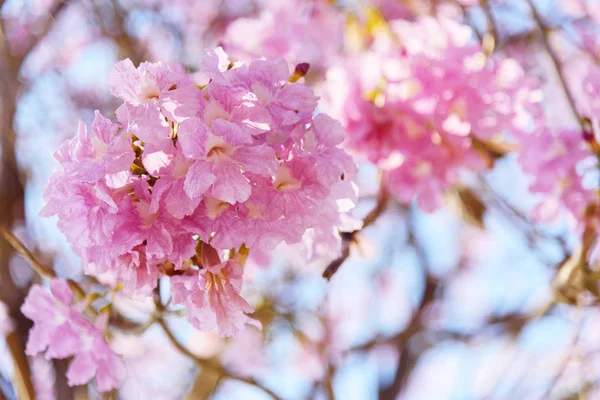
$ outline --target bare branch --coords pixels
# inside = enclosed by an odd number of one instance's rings
[[[541,34],[542,43],[547,53],[551,59],[558,77],[560,84],[567,99],[572,113],[581,125],[582,130],[585,130],[586,124],[583,118],[579,114],[578,112],[575,98],[568,85],[559,56],[550,42],[549,36],[550,30],[543,22],[542,18],[532,0],[526,0],[531,10],[532,17]]]
[[[328,265],[321,275],[329,281],[334,274],[350,255],[350,247],[351,243],[356,241],[359,233],[364,229],[375,222],[383,213],[387,207],[390,199],[390,195],[387,189],[385,188],[383,180],[382,180],[377,198],[377,202],[373,209],[364,217],[362,229],[351,232],[339,232],[342,239],[342,254]]]
[[[56,276],[55,272],[51,269],[41,264],[29,250],[25,246],[7,227],[0,225],[0,235],[21,255],[28,261],[34,271],[40,275],[49,278],[55,278]],[[75,282],[70,280],[67,282],[77,298],[82,300],[85,296],[85,291]]]
[[[24,351],[24,347],[19,336],[16,332],[11,332],[6,338],[7,345],[14,363],[14,375],[13,380],[15,389],[19,399],[28,400],[35,400],[35,393],[33,384],[31,379],[31,375],[28,363]]]

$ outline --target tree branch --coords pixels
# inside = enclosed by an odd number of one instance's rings
[[[262,385],[252,378],[248,378],[234,375],[228,371],[219,363],[213,360],[200,358],[187,349],[184,345],[179,342],[166,323],[163,317],[164,307],[161,301],[159,292],[155,291],[155,297],[154,297],[156,309],[160,317],[156,318],[156,321],[161,327],[172,344],[183,354],[195,362],[200,367],[212,371],[218,375],[218,380],[224,378],[228,378],[240,381],[259,388],[269,395],[273,399],[278,400],[280,399],[274,392]]]
[[[532,17],[541,34],[542,43],[547,53],[551,59],[559,80],[560,84],[567,99],[572,113],[579,123],[582,129],[585,130],[586,124],[584,119],[579,114],[574,96],[569,87],[557,53],[550,42],[549,35],[550,30],[547,27],[542,20],[542,18],[532,0],[526,0],[526,1],[530,8]]]
[[[7,227],[0,225],[0,235],[21,255],[28,261],[34,271],[41,276],[49,278],[56,278],[55,272],[51,269],[41,264],[29,250],[25,246]],[[85,292],[75,281],[68,280],[68,283],[75,296],[80,300],[85,297]]]
[[[484,51],[487,56],[491,55],[499,44],[499,34],[494,17],[492,13],[491,7],[488,0],[479,0],[482,8],[486,17],[487,27],[487,32],[482,38],[482,46]]]
[[[351,243],[356,242],[360,232],[367,227],[375,222],[383,213],[387,207],[390,199],[390,195],[387,189],[385,188],[383,180],[382,180],[378,194],[377,202],[373,209],[363,218],[363,225],[361,229],[350,232],[339,232],[342,239],[342,254],[328,265],[322,274],[322,276],[328,280],[333,276],[350,255],[350,247]]]
[[[23,350],[24,348],[23,344],[17,332],[13,332],[6,336],[6,342],[14,363],[14,375],[13,380],[15,389],[19,400],[35,400],[35,393],[33,384],[31,378],[31,374],[28,362],[25,354]]]

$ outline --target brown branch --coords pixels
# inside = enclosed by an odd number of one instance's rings
[[[216,370],[221,369],[219,365],[207,359],[203,359],[197,356],[191,352],[176,339],[173,333],[167,325],[164,319],[161,318],[156,321],[161,327],[165,333],[172,344],[183,354],[187,357],[191,359],[202,368]]]
[[[103,34],[109,36],[113,36],[113,39],[116,43],[122,57],[130,58],[136,66],[143,62],[146,56],[145,51],[127,32],[124,13],[117,1],[111,0],[110,2],[113,7],[116,25],[118,29],[118,35],[112,29],[106,29],[103,25]]]
[[[327,396],[328,400],[334,400],[336,399],[335,392],[333,386],[333,370],[331,366],[329,366],[326,373],[326,378],[324,382],[324,387],[327,394]]]
[[[526,0],[526,1],[530,8],[532,17],[538,29],[540,30],[541,34],[542,43],[547,53],[551,59],[557,75],[559,79],[560,84],[567,99],[571,110],[573,114],[580,124],[582,130],[585,130],[586,125],[585,119],[580,116],[577,107],[575,98],[570,89],[568,84],[558,55],[550,42],[549,34],[550,30],[544,23],[540,14],[539,13],[532,0]]]
[[[6,227],[0,224],[0,235],[22,256],[28,261],[33,270],[41,276],[49,278],[56,278],[56,273],[51,269],[43,265],[38,261],[30,250],[26,248],[24,244]],[[75,281],[67,280],[68,283],[76,298],[81,299],[85,298],[85,292]]]
[[[322,274],[322,276],[328,280],[337,272],[339,268],[346,260],[350,255],[350,245],[357,241],[358,236],[361,231],[372,224],[383,214],[389,203],[390,195],[387,189],[385,188],[383,180],[382,180],[377,198],[377,202],[373,209],[363,218],[363,225],[361,229],[350,232],[339,232],[342,239],[342,254],[328,265]]]
[[[247,378],[233,375],[219,364],[209,359],[202,359],[191,352],[176,339],[173,333],[162,318],[157,320],[157,322],[161,327],[173,345],[183,354],[195,362],[200,367],[216,372],[222,378],[228,378],[240,381],[259,388],[269,395],[272,399],[280,399],[274,392],[260,384],[255,380],[251,378]]]
[[[458,0],[452,0],[451,2],[458,8],[461,10],[463,17],[463,23],[470,26],[472,30],[479,40],[482,41],[483,37],[481,33],[473,26],[468,10],[469,8],[463,4]]]
[[[17,393],[18,399],[27,400],[35,400],[35,393],[28,362],[23,349],[25,349],[17,332],[13,332],[6,336],[6,343],[14,363],[14,378],[13,376],[14,387]]]
[[[16,109],[16,102],[18,89],[17,72],[20,65],[10,53],[4,33],[3,21],[0,17],[0,77],[0,137],[0,146],[1,150],[0,159],[0,225],[11,225],[24,218],[24,189],[17,164],[14,145],[16,136],[13,127],[13,121]],[[16,325],[15,331],[7,337],[7,344],[15,364],[15,372],[13,382],[19,398],[34,399],[33,387],[24,347],[20,338],[25,338],[32,323],[20,312],[20,306],[26,294],[25,290],[16,286],[13,281],[10,270],[10,262],[13,252],[11,245],[0,236],[0,298],[5,302]]]
[[[0,225],[0,233],[9,244],[21,255],[28,261],[32,268],[38,275],[50,278],[55,278],[56,276],[55,272],[51,269],[46,267],[39,262],[35,257],[24,245],[7,227]]]
[[[482,45],[485,55],[491,55],[499,44],[499,34],[495,20],[488,0],[479,0],[482,8],[486,17],[487,29],[488,32],[482,37]]]
[[[402,390],[419,356],[412,354],[408,344],[411,338],[423,328],[423,318],[426,310],[435,298],[435,294],[438,287],[438,281],[431,276],[427,275],[424,292],[418,308],[413,314],[411,320],[403,332],[399,333],[393,340],[397,345],[400,350],[400,357],[396,371],[391,385],[379,392],[379,400],[392,400],[396,399]]]
[[[440,285],[440,281],[429,274],[430,267],[428,259],[424,249],[415,234],[415,209],[411,208],[407,217],[408,243],[414,247],[418,261],[425,275],[425,280],[423,293],[419,304],[406,328],[393,339],[393,341],[401,352],[394,378],[390,386],[379,391],[379,400],[395,400],[404,388],[410,374],[420,355],[412,353],[409,344],[412,337],[421,331],[424,327],[424,320],[426,312],[430,305],[435,299],[436,293]]]
[[[362,230],[369,226],[377,220],[386,209],[390,199],[390,195],[382,180],[377,198],[377,202],[375,206],[367,215],[363,220],[363,225]]]
[[[277,400],[281,399],[274,392],[262,385],[252,378],[248,378],[234,375],[229,372],[218,362],[210,359],[204,359],[199,357],[187,349],[184,345],[179,342],[164,320],[163,316],[165,311],[165,307],[162,302],[159,290],[154,290],[154,300],[156,309],[156,313],[158,316],[155,320],[160,326],[172,344],[183,354],[195,362],[200,367],[207,370],[212,371],[218,375],[218,380],[228,378],[240,381],[259,388],[269,395],[273,399]]]

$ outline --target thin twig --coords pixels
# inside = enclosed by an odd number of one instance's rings
[[[14,363],[14,386],[18,396],[18,399],[27,400],[35,400],[35,392],[31,377],[31,372],[25,355],[23,351],[23,346],[17,333],[13,332],[6,337],[6,343]]]
[[[457,0],[452,0],[453,4],[460,9],[463,15],[463,22],[471,27],[472,30],[479,40],[482,41],[483,37],[481,33],[473,26],[470,16],[469,17],[468,7],[461,3],[461,1]]]
[[[6,227],[0,225],[0,233],[11,246],[22,256],[28,261],[35,272],[42,276],[49,278],[56,278],[55,272],[51,269],[46,267],[39,262],[35,257],[15,235]]]
[[[551,398],[550,396],[564,375],[569,364],[573,359],[576,353],[575,349],[577,346],[582,332],[583,320],[583,311],[580,309],[578,309],[576,318],[577,318],[575,329],[575,335],[572,342],[570,346],[570,351],[568,351],[557,371],[557,373],[551,382],[547,389],[540,398],[542,400]]]
[[[486,55],[491,55],[499,44],[499,34],[494,17],[492,13],[491,7],[488,0],[480,0],[481,7],[483,10],[486,17],[487,27],[488,32],[484,35],[482,39],[482,43],[483,49]]]
[[[342,254],[328,265],[322,274],[322,276],[328,280],[333,276],[350,255],[350,244],[356,241],[359,233],[364,229],[372,224],[383,214],[389,203],[390,195],[382,179],[377,198],[377,202],[373,209],[364,217],[362,228],[351,232],[339,232],[342,239]]]
[[[531,14],[534,21],[541,33],[542,43],[546,51],[551,59],[563,90],[573,114],[578,121],[582,129],[585,130],[586,125],[583,118],[579,114],[577,107],[575,98],[569,87],[561,65],[561,62],[557,53],[550,42],[549,35],[549,30],[542,20],[542,18],[532,0],[526,0],[531,10]]]
[[[327,398],[330,400],[334,400],[336,399],[335,392],[333,386],[333,372],[330,365],[326,373],[326,377],[324,386],[327,394]]]
[[[221,368],[216,364],[209,360],[200,358],[191,352],[176,339],[173,333],[167,325],[164,319],[161,318],[156,321],[161,327],[173,345],[183,354],[192,360],[201,367],[214,370],[218,370]]]
[[[32,253],[7,227],[0,225],[0,233],[4,238],[14,249],[16,251],[28,261],[34,271],[41,276],[51,279],[57,277],[55,272],[51,269],[41,264]],[[80,300],[86,297],[86,293],[75,281],[68,280],[68,283],[75,296]]]
[[[560,248],[565,258],[569,255],[570,251],[569,247],[566,241],[563,237],[549,234],[537,228],[530,220],[524,212],[518,209],[509,201],[494,190],[494,188],[483,177],[479,177],[478,181],[484,191],[489,197],[489,201],[493,202],[497,209],[510,219],[513,224],[518,228],[520,224],[526,231],[527,240],[533,245],[537,239],[542,239],[556,241]]]
[[[402,391],[416,361],[419,355],[412,354],[408,344],[411,338],[423,328],[423,318],[428,307],[435,299],[435,294],[438,288],[439,282],[427,273],[424,291],[420,304],[413,314],[411,320],[405,329],[394,337],[393,341],[398,347],[400,351],[400,358],[393,381],[390,386],[384,389],[379,392],[379,398],[383,400],[390,399],[396,399]]]
[[[428,258],[422,245],[419,241],[415,234],[415,210],[413,207],[409,212],[407,219],[407,227],[409,234],[408,242],[413,246],[420,266],[423,271],[425,279],[423,292],[421,300],[413,314],[406,328],[396,336],[393,340],[400,352],[400,357],[394,378],[390,386],[384,389],[379,391],[379,399],[384,400],[396,399],[403,390],[406,384],[416,362],[421,354],[413,354],[409,345],[409,341],[419,332],[424,328],[425,324],[424,318],[430,305],[435,301],[437,292],[440,287],[441,282],[430,274],[430,266]]]
[[[369,226],[373,223],[380,217],[387,207],[390,199],[390,195],[382,179],[377,199],[377,202],[375,206],[367,215],[363,220],[363,225],[361,229],[364,229]]]
[[[281,399],[274,392],[260,384],[255,379],[243,377],[233,375],[222,366],[214,361],[200,358],[191,352],[179,342],[170,329],[163,318],[159,318],[156,322],[159,324],[173,345],[183,354],[195,362],[199,367],[211,370],[218,374],[222,378],[227,378],[237,380],[259,388],[269,395],[272,398],[277,400]]]

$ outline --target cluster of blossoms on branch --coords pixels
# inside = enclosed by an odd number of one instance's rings
[[[592,147],[585,139],[586,134],[579,129],[572,129],[552,130],[547,128],[519,138],[520,151],[518,157],[523,170],[531,176],[532,180],[529,189],[532,193],[541,194],[542,198],[532,212],[532,219],[536,222],[544,222],[548,223],[557,222],[561,216],[563,208],[568,212],[569,222],[576,227],[589,216],[589,206],[597,203],[597,196],[598,182],[593,173],[597,168],[597,160]]]
[[[223,43],[228,53],[242,59],[264,57],[268,59],[282,58],[291,63],[309,62],[313,70],[324,70],[333,62],[343,43],[343,27],[344,15],[336,10],[330,1],[324,0],[309,1],[299,0],[267,0],[262,6],[261,11],[257,16],[238,18],[229,25],[223,38]]]
[[[357,169],[350,156],[338,147],[345,135],[340,124],[324,114],[315,114],[317,99],[312,90],[297,81],[306,73],[307,65],[300,65],[291,76],[287,62],[258,60],[247,64],[230,62],[221,48],[206,53],[197,75],[188,75],[178,65],[144,62],[137,69],[129,59],[116,64],[108,79],[112,94],[123,100],[114,123],[97,112],[90,130],[80,122],[77,136],[65,143],[54,155],[61,166],[53,175],[44,195],[47,204],[41,215],[58,217],[58,226],[84,262],[84,273],[122,283],[126,293],[147,295],[157,287],[159,277],[170,276],[172,303],[185,305],[190,324],[201,330],[217,329],[221,336],[235,336],[246,324],[261,325],[246,315],[254,310],[241,295],[244,259],[250,250],[269,251],[284,242],[290,244],[304,240],[331,254],[341,245],[337,231],[346,223],[342,212],[357,201],[353,179]],[[105,391],[117,386],[124,369],[102,336],[106,321],[98,317],[94,325],[82,316],[84,305],[71,306],[72,296],[65,280],[52,280],[52,294],[35,285],[23,307],[24,314],[36,322],[28,343],[28,354],[44,351],[48,359],[75,356],[68,373],[70,384],[88,382],[96,373],[98,390]]]
[[[307,232],[330,240],[342,222],[339,201],[354,201],[355,192],[352,180],[357,168],[351,158],[337,146],[345,137],[341,125],[324,114],[313,116],[318,101],[311,89],[300,83],[287,81],[290,75],[286,62],[257,60],[247,65],[230,63],[223,51],[219,49],[208,52],[200,65],[201,84],[175,65],[143,63],[137,69],[128,59],[117,64],[109,77],[109,88],[123,103],[116,112],[118,122],[113,122],[97,113],[90,132],[82,123],[77,136],[66,143],[55,155],[61,167],[52,177],[45,193],[47,205],[41,213],[46,216],[57,215],[59,227],[83,259],[86,274],[114,274],[129,292],[148,292],[156,287],[158,276],[174,275],[172,289],[175,302],[186,299],[189,320],[199,329],[211,329],[215,318],[221,335],[235,335],[245,314],[253,310],[240,296],[242,267],[233,260],[221,262],[222,252],[231,249],[270,250],[279,244],[299,242]]]
[[[46,188],[43,216],[57,216],[59,227],[82,260],[86,274],[123,285],[126,294],[149,296],[162,278],[168,277],[172,304],[185,306],[187,321],[202,331],[216,329],[222,337],[236,336],[248,324],[260,327],[260,322],[248,316],[254,309],[242,296],[244,261],[250,251],[269,252],[282,243],[306,242],[312,254],[320,253],[332,258],[340,251],[340,231],[354,232],[361,227],[345,215],[358,199],[353,181],[358,170],[351,157],[341,148],[343,144],[378,167],[388,190],[403,203],[417,202],[424,211],[440,208],[445,191],[460,183],[464,172],[477,173],[491,169],[496,143],[514,144],[521,167],[531,178],[530,192],[544,195],[533,215],[540,221],[554,220],[565,207],[578,223],[597,198],[597,185],[587,183],[590,171],[597,168],[595,140],[577,129],[550,130],[545,124],[542,98],[538,83],[527,77],[516,60],[488,54],[474,38],[472,29],[441,17],[390,21],[373,37],[360,43],[366,47],[336,59],[343,40],[342,17],[328,1],[289,1],[291,5],[269,0],[260,13],[238,19],[227,27],[223,44],[241,59],[286,57],[288,61],[310,61],[327,74],[325,105],[343,124],[317,111],[317,95],[298,80],[307,74],[307,64],[300,64],[291,76],[287,61],[259,59],[249,63],[231,62],[221,47],[208,52],[193,75],[177,64],[120,61],[109,74],[109,90],[122,101],[113,120],[96,112],[91,128],[80,122],[76,136],[64,144],[54,155],[60,166]],[[26,349],[29,356],[43,352],[48,359],[73,357],[67,375],[70,385],[85,384],[95,377],[98,390],[108,391],[118,387],[126,374],[121,360],[105,340],[109,313],[88,312],[89,298],[75,304],[67,281],[52,278],[49,291],[34,284],[21,310],[34,324]],[[599,115],[600,72],[592,70],[584,83],[591,115]],[[0,303],[0,333],[8,334],[10,326]],[[391,12],[403,15],[404,10],[392,8]]]
[[[581,127],[568,129],[563,128],[553,129],[542,123],[535,124],[533,129],[526,134],[515,134],[519,146],[518,159],[523,171],[531,177],[530,191],[542,197],[532,212],[532,218],[535,222],[556,223],[563,214],[562,210],[566,210],[569,224],[573,227],[580,228],[592,218],[597,219],[599,186],[598,161],[600,154],[598,139],[593,132],[598,132],[598,118],[600,111],[598,100],[600,92],[600,70],[593,66],[580,82],[582,95],[586,105],[578,110],[585,118],[578,115]]]
[[[495,60],[485,56],[479,43],[473,41],[471,29],[448,20],[425,17],[415,22],[393,21],[389,24],[390,33],[379,38],[367,53],[342,62],[330,71],[329,96],[333,114],[340,117],[346,127],[348,146],[385,171],[385,177],[389,190],[403,202],[409,202],[416,198],[421,208],[432,211],[441,205],[443,192],[459,181],[461,171],[483,171],[489,167],[489,157],[478,143],[494,140],[499,134],[523,130],[528,120],[527,109],[532,97],[519,65],[511,60]],[[345,95],[339,97],[338,87],[347,87]]]
[[[534,178],[530,190],[547,196],[534,211],[534,215],[546,223],[564,207],[579,220],[583,217],[583,210],[596,195],[592,187],[585,187],[583,174],[579,167],[594,156],[580,131],[550,132],[545,126],[541,91],[535,79],[526,77],[520,65],[513,59],[486,55],[480,43],[474,40],[471,28],[449,20],[424,17],[414,22],[402,20],[388,22],[386,33],[376,38],[368,51],[344,58],[329,71],[326,97],[333,115],[341,119],[347,131],[347,146],[383,170],[388,189],[400,200],[407,203],[415,199],[423,210],[432,211],[441,205],[444,191],[459,183],[463,172],[483,172],[491,166],[493,146],[497,143],[508,142],[517,145],[522,169]],[[340,88],[347,89],[340,96]]]

